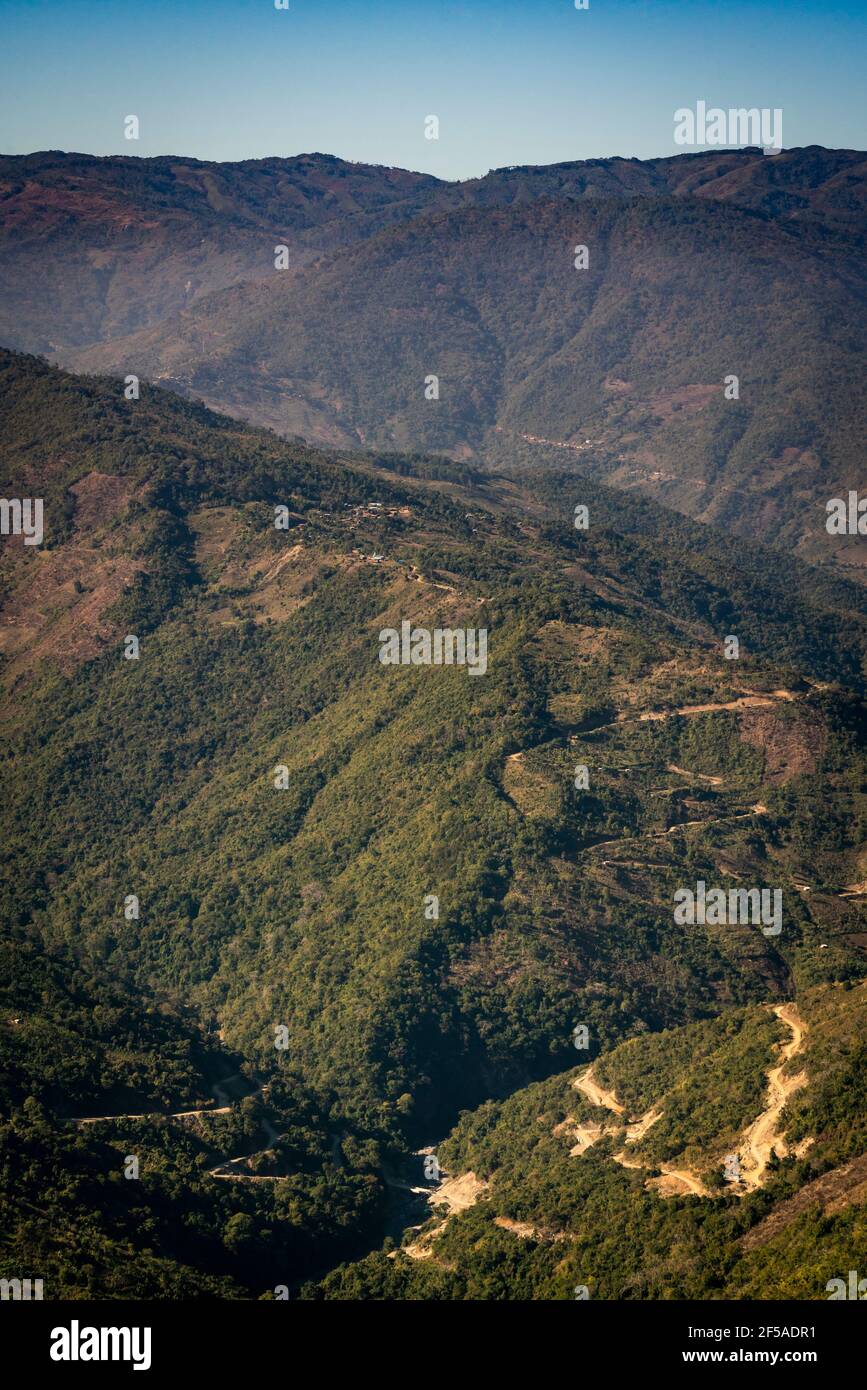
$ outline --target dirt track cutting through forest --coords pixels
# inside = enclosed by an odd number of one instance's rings
[[[613,1091],[600,1087],[593,1077],[593,1067],[591,1066],[584,1074],[575,1080],[574,1087],[584,1093],[593,1105],[609,1109],[620,1116],[624,1113],[624,1109],[617,1101]]]
[[[695,826],[708,826],[736,821],[753,817],[767,815],[767,806],[761,802],[757,802],[748,811],[724,816],[684,821],[663,830],[650,830],[641,835],[625,836],[589,844],[577,852],[584,853],[623,844],[640,843],[647,840],[660,839]]]
[[[680,716],[687,717],[699,714],[753,708],[769,708],[782,701],[793,703],[798,698],[791,691],[781,689],[762,694],[750,690],[732,700],[723,702],[710,702],[679,707],[667,710],[651,710],[634,714],[625,709],[617,713],[615,720],[599,725],[587,731],[594,734],[606,729],[616,728],[628,723],[655,722],[665,721]]]
[[[808,1079],[805,1071],[785,1078],[782,1074],[787,1063],[802,1051],[807,1029],[794,1001],[773,1006],[773,1013],[790,1028],[793,1037],[781,1048],[780,1062],[767,1071],[768,1088],[765,1107],[743,1133],[737,1150],[742,1163],[740,1181],[731,1188],[741,1196],[762,1187],[773,1150],[780,1157],[786,1156],[788,1147],[779,1127],[782,1113],[792,1094],[806,1084]],[[646,1185],[663,1197],[689,1194],[707,1198],[714,1196],[693,1172],[660,1162],[661,1176],[648,1179]],[[621,1117],[625,1109],[617,1100],[614,1091],[601,1087],[595,1079],[592,1065],[572,1083],[593,1105],[605,1108]],[[626,1144],[638,1142],[663,1114],[654,1105],[638,1120],[627,1126]],[[573,1134],[578,1140],[570,1155],[578,1157],[605,1132],[601,1127],[573,1124]],[[615,1161],[630,1170],[647,1166],[631,1158],[624,1149],[613,1156]]]
[[[77,1125],[84,1125],[125,1120],[181,1119],[199,1116],[210,1116],[230,1113],[233,1107],[229,1105],[215,1108],[190,1110],[179,1112],[170,1112],[154,1111],[134,1114],[130,1113],[81,1117],[71,1117],[68,1122]]]
[[[787,1062],[802,1050],[806,1028],[794,1002],[775,1006],[773,1011],[792,1031],[791,1041],[782,1047],[780,1063],[768,1071],[768,1091],[766,1107],[744,1133],[740,1153],[746,1152],[741,1164],[741,1182],[743,1190],[752,1191],[761,1186],[773,1149],[779,1157],[784,1157],[788,1151],[786,1142],[778,1127],[781,1115],[791,1095],[807,1083],[806,1072],[783,1078],[782,1073]]]

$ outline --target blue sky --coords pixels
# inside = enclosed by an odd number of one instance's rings
[[[867,105],[864,76],[867,53],[867,3],[696,0],[590,0],[590,10],[577,12],[571,0],[290,0],[289,11],[276,11],[273,0],[0,0],[0,151],[11,154],[51,148],[106,154],[180,154],[218,160],[323,151],[356,160],[424,170],[448,179],[472,176],[503,165],[619,155],[646,157],[679,153],[672,140],[674,109],[705,100],[709,105],[783,108],[783,144],[867,148]],[[130,113],[140,118],[140,140],[125,141],[122,121]],[[424,117],[435,114],[441,123],[438,141],[424,139]]]

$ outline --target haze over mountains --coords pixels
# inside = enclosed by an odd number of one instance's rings
[[[315,155],[221,165],[170,157],[148,160],[43,154],[1,160],[0,342],[53,355],[79,370],[135,373],[283,434],[348,448],[437,451],[500,471],[555,464],[659,500],[715,527],[858,572],[862,562],[857,538],[828,536],[824,503],[858,486],[863,474],[865,334],[865,156],[813,147],[768,157],[753,149],[645,161],[618,159],[500,170],[462,184]],[[724,380],[737,375],[739,399],[724,398]],[[274,269],[277,245],[287,246],[288,269]],[[588,269],[574,268],[578,245],[588,247]],[[425,393],[432,375],[438,379],[438,400]]]

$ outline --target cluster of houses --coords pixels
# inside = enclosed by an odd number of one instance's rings
[[[367,519],[372,520],[386,518],[392,518],[408,519],[412,514],[411,509],[407,506],[386,505],[380,502],[366,502],[361,504],[344,503],[344,511],[349,513],[348,520],[353,521],[361,519]]]
[[[390,519],[398,518],[404,520],[412,515],[411,509],[406,506],[385,505],[381,502],[366,502],[362,504],[344,504],[344,512],[348,514],[345,518],[351,525],[363,520]],[[363,558],[373,563],[382,563],[385,558],[384,554],[376,552],[368,555],[358,551],[352,553],[363,554]]]

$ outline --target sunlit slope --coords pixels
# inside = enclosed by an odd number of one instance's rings
[[[430,1194],[436,1216],[405,1237],[403,1248],[377,1254],[332,1274],[310,1297],[381,1299],[824,1299],[867,1252],[864,1064],[865,985],[807,989],[795,1004],[731,1010],[720,1019],[626,1042],[592,1064],[608,1088],[588,1099],[585,1066],[467,1115],[436,1153],[449,1174],[462,1174],[472,1205],[456,1212],[445,1205],[452,1179]],[[760,1172],[751,1165],[755,1134],[762,1124],[768,1132]],[[787,1102],[778,1109],[778,1085],[785,1087]]]

